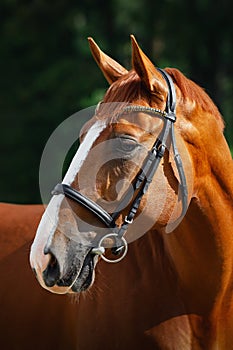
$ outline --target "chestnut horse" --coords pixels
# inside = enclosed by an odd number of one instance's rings
[[[84,128],[80,146],[62,183],[55,187],[54,194],[40,223],[31,251],[30,262],[42,287],[54,293],[78,293],[77,350],[92,349],[177,349],[228,350],[233,348],[233,238],[232,234],[233,216],[233,167],[231,155],[223,134],[224,123],[217,108],[205,92],[176,69],[158,70],[142,51],[132,35],[132,70],[128,71],[118,63],[102,52],[90,37],[90,46],[94,57],[110,86],[93,117]],[[118,263],[108,264],[104,260],[114,259],[115,253]]]
[[[0,203],[0,215],[1,219],[0,228],[0,308],[0,345],[1,349],[8,350],[55,349],[65,350],[68,349],[75,349],[75,345],[76,327],[75,323],[77,311],[76,306],[68,297],[64,298],[52,295],[39,287],[32,273],[28,259],[31,244],[39,222],[44,211],[44,206],[40,205],[19,205]]]

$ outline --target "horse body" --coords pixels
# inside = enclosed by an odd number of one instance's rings
[[[31,271],[28,259],[31,244],[37,228],[40,219],[44,211],[44,206],[40,205],[17,205],[0,203],[0,215],[1,219],[0,228],[0,311],[0,343],[1,349],[9,350],[50,349],[54,348],[62,350],[69,349],[76,349],[76,314],[77,316],[76,304],[72,304],[71,300],[67,297],[63,298],[48,293],[40,288]]]
[[[177,99],[177,117],[175,132],[187,180],[189,208],[186,214],[178,226],[179,211],[176,206],[179,189],[178,177],[171,150],[167,150],[147,193],[140,203],[135,222],[129,228],[124,237],[130,242],[128,255],[118,264],[107,264],[99,259],[87,243],[87,237],[94,238],[93,228],[95,224],[97,238],[99,230],[96,217],[83,206],[65,198],[61,193],[53,197],[41,222],[31,250],[30,260],[41,286],[53,292],[61,294],[79,292],[77,322],[77,349],[117,349],[140,348],[145,349],[224,350],[233,349],[232,291],[233,241],[231,229],[233,222],[233,187],[232,174],[233,166],[230,152],[223,135],[223,122],[217,109],[204,91],[186,78],[178,70],[166,69],[175,84]],[[111,206],[125,191],[125,181],[121,182],[120,191],[116,192],[116,184],[119,179],[132,183],[139,169],[129,161],[136,147],[142,154],[144,149],[150,149],[160,125],[158,119],[141,112],[134,113],[133,123],[123,112],[114,119],[114,106],[111,113],[105,113],[105,106],[89,123],[83,142],[75,158],[75,163],[79,158],[79,164],[72,165],[65,178],[69,185],[80,191],[81,178],[85,196],[100,203],[112,212]],[[104,103],[122,102],[164,110],[168,99],[167,86],[163,78],[133,39],[133,70],[129,72],[102,52],[91,39],[92,52],[100,68],[111,85],[104,98]],[[117,160],[104,162],[102,158],[107,151],[105,146],[101,148],[101,142],[114,139],[117,148],[128,154],[124,161]],[[118,215],[117,224],[121,225],[130,205]],[[89,186],[89,176],[97,170],[96,183]],[[143,224],[150,222],[150,227],[143,231]],[[141,167],[143,160],[139,157],[138,163]],[[138,233],[146,233],[140,239]],[[80,224],[75,215],[83,220]],[[84,148],[86,159],[82,158]],[[102,151],[95,154],[95,148]],[[93,139],[93,129],[97,133]]]
[[[154,232],[148,232],[148,238],[143,237],[131,244],[129,252],[130,264],[125,260],[119,265],[110,266],[103,263],[98,264],[97,269],[96,283],[91,290],[79,298],[77,343],[80,350],[93,347],[97,349],[105,348],[120,349],[139,348],[146,349],[202,349],[195,327],[200,326],[201,321],[199,316],[187,314],[180,290],[178,288],[178,281],[169,258],[164,252],[164,243],[160,235]]]
[[[111,266],[101,262],[97,267],[96,283],[88,293],[80,296],[78,314],[79,323],[77,337],[78,349],[90,348],[95,345],[97,349],[109,347],[105,344],[111,343],[112,349],[127,349],[131,347],[149,349],[228,349],[232,349],[232,281],[231,276],[232,256],[227,254],[227,250],[231,251],[231,245],[224,249],[208,227],[207,218],[203,213],[195,199],[191,204],[186,217],[173,234],[161,236],[158,232],[149,232],[137,241],[130,244],[129,261],[123,260],[120,265]],[[192,222],[192,230],[189,229]]]

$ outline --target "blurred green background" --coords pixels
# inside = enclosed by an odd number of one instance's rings
[[[128,68],[130,67],[131,53],[129,34],[134,34],[143,49],[156,65],[162,68],[168,66],[175,67],[203,87],[216,103],[224,117],[226,124],[225,135],[231,147],[233,146],[233,106],[232,102],[233,68],[233,49],[232,44],[233,24],[230,0],[176,0],[98,0],[94,1],[68,0],[47,1],[43,0],[1,0],[0,9],[0,57],[1,63],[0,90],[1,136],[1,162],[0,201],[24,203],[40,203],[38,172],[41,154],[48,138],[56,126],[73,113],[85,107],[95,104],[103,95],[107,85],[89,52],[87,37],[92,36],[106,53],[113,57]]]

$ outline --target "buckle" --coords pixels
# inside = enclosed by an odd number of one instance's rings
[[[133,222],[133,217],[132,219],[128,219],[128,216],[125,216],[124,222],[128,224],[132,224]]]
[[[166,148],[167,147],[163,144],[161,143],[153,150],[156,152],[156,156],[160,158],[162,158],[164,155]]]
[[[167,112],[165,118],[173,122],[177,121],[176,120],[176,113],[170,110],[170,111]]]

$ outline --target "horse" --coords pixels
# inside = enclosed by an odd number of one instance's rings
[[[80,350],[89,349],[129,349],[224,350],[233,349],[233,238],[232,234],[233,214],[233,167],[231,154],[223,134],[224,123],[219,111],[211,99],[203,89],[174,68],[158,69],[141,48],[132,35],[132,69],[128,70],[102,51],[93,39],[89,38],[90,48],[96,62],[110,85],[90,121],[84,126],[80,139],[80,146],[62,182],[55,187],[51,200],[40,222],[30,253],[30,263],[41,286],[53,293],[78,295],[76,348]]]
[[[0,307],[1,311],[0,322],[0,339],[1,349],[7,350],[22,349],[26,350],[33,349],[50,349],[54,348],[62,350],[75,348],[76,324],[76,304],[72,302],[70,298],[62,298],[47,292],[39,287],[31,271],[28,259],[31,245],[38,225],[44,210],[44,205],[21,205],[1,203],[0,208],[1,223],[0,224],[0,245],[1,249],[0,254]]]

